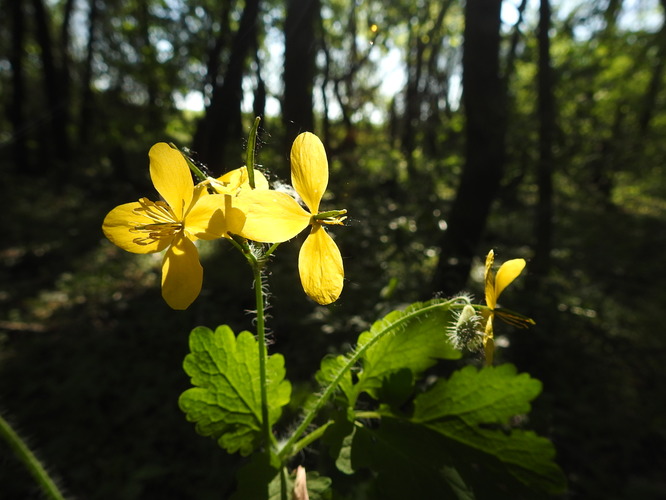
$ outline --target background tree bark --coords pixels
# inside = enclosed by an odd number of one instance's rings
[[[99,9],[98,0],[89,0],[88,23],[88,35],[85,59],[83,67],[83,72],[81,84],[82,90],[78,129],[79,143],[83,146],[87,146],[90,139],[90,132],[94,127],[93,122],[95,114],[94,109],[93,74],[93,59],[95,55],[97,38],[97,26],[99,14]]]
[[[450,294],[460,291],[466,284],[473,258],[477,255],[492,203],[499,190],[505,158],[506,92],[501,80],[499,67],[500,31],[500,14],[501,0],[467,0],[465,8],[465,19],[463,61],[463,100],[466,122],[465,164],[456,196],[447,220],[447,228],[440,241],[441,252],[432,283],[434,291]]]
[[[13,165],[18,174],[23,167],[30,173],[33,167],[32,162],[28,161],[27,152],[27,146],[25,112],[25,96],[26,84],[23,60],[25,37],[25,15],[21,1],[10,1],[11,13],[11,48],[9,58],[11,69],[12,95],[7,107],[8,116],[12,127],[12,147]]]
[[[259,9],[259,0],[247,0],[241,18],[239,28],[234,37],[230,57],[222,84],[214,84],[211,102],[206,111],[205,115],[199,123],[193,142],[193,148],[197,153],[200,160],[209,166],[212,171],[219,172],[231,166],[236,167],[240,158],[238,145],[242,144],[243,133],[241,115],[241,105],[243,97],[242,83],[249,51],[257,46],[256,40]],[[230,143],[234,143],[233,153],[226,157],[226,146]],[[211,80],[215,83],[215,75],[211,75]]]
[[[555,107],[553,89],[553,74],[551,66],[549,33],[551,22],[551,9],[549,0],[541,0],[538,39],[538,105],[539,127],[539,159],[537,173],[538,201],[536,214],[534,259],[532,265],[532,272],[534,277],[541,278],[547,275],[550,265],[550,258],[552,247],[553,215],[553,140],[555,128]]]
[[[47,165],[53,157],[61,161],[65,161],[69,158],[70,142],[67,134],[68,126],[68,116],[69,104],[66,100],[66,94],[62,92],[62,80],[60,67],[56,58],[51,31],[50,18],[43,0],[33,0],[34,17],[35,21],[36,37],[39,44],[43,73],[43,84],[48,108],[50,128],[42,133],[46,136],[43,140],[50,144],[51,148],[42,159]]]
[[[319,17],[320,4],[318,0],[288,0],[285,24],[285,53],[283,79],[284,85],[284,91],[282,107],[286,147],[290,148],[294,138],[302,131],[314,131],[313,94],[313,84],[315,72],[315,59],[317,48],[315,32],[315,25]]]

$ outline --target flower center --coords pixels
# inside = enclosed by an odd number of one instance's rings
[[[139,200],[140,207],[133,210],[135,214],[151,220],[152,222],[145,224],[133,223],[134,227],[130,229],[130,232],[139,234],[133,241],[140,245],[147,245],[161,239],[171,238],[185,227],[182,222],[177,221],[175,215],[170,207],[164,201],[153,202],[144,197]]]

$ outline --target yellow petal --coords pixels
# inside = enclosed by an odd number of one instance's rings
[[[325,149],[320,139],[312,133],[306,132],[297,136],[292,146],[291,153],[291,173],[293,186],[313,214],[317,214],[319,210],[319,204],[328,184],[328,164]]]
[[[497,297],[495,291],[495,277],[492,271],[494,260],[494,253],[492,248],[487,255],[485,263],[484,281],[485,289],[485,296],[486,304],[490,309],[494,309],[496,305]]]
[[[140,209],[141,205],[137,202],[124,204],[116,207],[108,213],[103,222],[102,228],[105,235],[111,242],[124,250],[134,253],[142,254],[158,252],[164,249],[171,243],[173,236],[155,239],[150,237],[150,232],[136,231],[135,226],[140,225],[152,224],[154,220],[142,215],[137,215],[133,210]]]
[[[159,193],[172,209],[178,221],[182,221],[185,213],[189,207],[193,197],[194,185],[190,171],[185,160],[180,152],[172,148],[167,143],[157,143],[149,151],[150,165],[150,175],[154,185]]]
[[[232,206],[233,199],[230,195],[215,194],[211,195],[202,196],[187,214],[185,218],[185,230],[191,235],[206,240],[216,239],[225,236],[230,227],[235,228],[242,227],[245,219],[244,215],[239,209]]]
[[[244,166],[226,173],[210,184],[218,193],[225,194],[237,195],[241,189],[250,189],[247,167]],[[267,180],[263,173],[254,168],[255,189],[262,190],[266,190],[270,188]]]
[[[504,289],[520,275],[526,264],[525,259],[514,259],[505,262],[500,267],[495,277],[495,299],[497,300]]]
[[[295,199],[285,193],[272,190],[252,190],[242,192],[234,201],[234,205],[238,207],[246,216],[243,228],[237,231],[229,230],[248,239],[259,242],[270,243],[288,241],[306,228],[310,222],[311,215],[302,208]]]
[[[343,286],[344,271],[342,259],[339,249],[333,240],[320,224],[315,224],[310,234],[306,239],[299,253],[299,272],[302,285],[307,295],[320,304],[324,305],[332,303],[340,296]]]
[[[174,239],[173,243],[165,254],[162,269],[162,296],[170,307],[177,310],[184,310],[195,300],[201,291],[203,278],[203,269],[199,261],[198,252],[195,245],[180,232]]]

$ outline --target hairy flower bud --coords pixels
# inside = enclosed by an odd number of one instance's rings
[[[474,307],[468,304],[455,316],[455,322],[451,324],[447,327],[447,336],[454,347],[459,350],[466,349],[472,351],[477,351],[481,349],[483,339],[482,316],[478,314]]]

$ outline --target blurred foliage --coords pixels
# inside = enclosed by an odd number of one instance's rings
[[[48,129],[55,111],[45,96],[43,50],[36,36],[33,2],[2,2],[10,13],[15,3],[24,7],[22,129],[14,129],[11,113],[0,114],[0,223],[4,236],[0,248],[0,407],[71,496],[91,499],[190,498],[224,498],[234,490],[235,472],[245,462],[195,434],[177,406],[178,395],[188,387],[180,366],[187,351],[187,334],[194,326],[227,324],[235,331],[251,329],[251,276],[237,253],[223,241],[201,248],[205,273],[203,294],[187,312],[169,311],[159,294],[159,257],[124,254],[104,239],[99,226],[109,208],[152,193],[147,174],[147,150],[159,139],[189,146],[201,113],[177,109],[174,92],[210,91],[210,78],[221,78],[230,47],[225,28],[235,29],[243,5],[214,2],[48,2],[56,69],[69,72],[67,134],[72,144],[67,157],[59,156]],[[533,404],[531,428],[552,439],[571,486],[571,499],[658,499],[666,496],[665,371],[661,360],[666,348],[659,321],[666,294],[663,283],[666,209],[666,94],[660,86],[652,96],[649,87],[664,58],[661,8],[654,2],[627,5],[611,17],[612,2],[577,2],[572,8],[558,8],[551,39],[557,110],[553,268],[536,293],[529,283],[515,289],[510,301],[538,321],[527,333],[497,325],[505,347],[497,354],[543,382],[543,393]],[[295,395],[303,392],[324,353],[338,353],[375,319],[398,305],[428,298],[427,285],[439,254],[438,242],[463,163],[464,115],[458,106],[462,25],[460,3],[454,1],[436,31],[438,10],[433,2],[392,2],[389,8],[373,2],[352,9],[346,2],[322,0],[322,17],[335,78],[352,55],[371,54],[337,98],[323,78],[322,55],[319,59],[319,92],[354,109],[350,129],[332,109],[317,118],[331,127],[327,143],[331,163],[330,204],[349,209],[349,224],[334,234],[344,256],[347,277],[341,301],[325,309],[310,302],[296,289],[298,244],[281,246],[270,266],[270,340],[283,355]],[[515,68],[506,84],[510,99],[505,178],[488,225],[484,252],[494,246],[500,259],[532,256],[537,149],[535,12],[528,10],[520,27],[505,23],[506,42],[519,29]],[[404,75],[421,68],[419,113],[412,123],[415,147],[404,149],[406,89],[397,84],[396,95],[381,95],[378,82],[398,77],[382,74],[380,56],[395,54]],[[281,98],[278,57],[283,10],[270,1],[261,7],[266,43],[259,51],[271,99]],[[268,115],[263,121],[257,160],[273,182],[289,178],[280,119]],[[40,498],[27,473],[0,442],[0,488],[3,498]],[[8,111],[14,103],[11,28],[0,30],[0,105]],[[409,46],[412,30],[427,48],[418,67]],[[482,296],[482,260],[470,276],[469,291]],[[221,43],[220,69],[211,75],[208,54]],[[98,7],[92,50],[88,34],[93,3]],[[63,19],[69,18],[69,45],[61,46]],[[344,36],[352,20],[357,26],[357,44]],[[373,22],[380,28],[372,48],[368,28]],[[0,22],[13,29],[16,19],[9,15]],[[91,99],[92,114],[83,114],[86,99]],[[238,137],[238,162],[243,156],[243,141]],[[254,76],[246,77],[246,88],[253,89]]]

